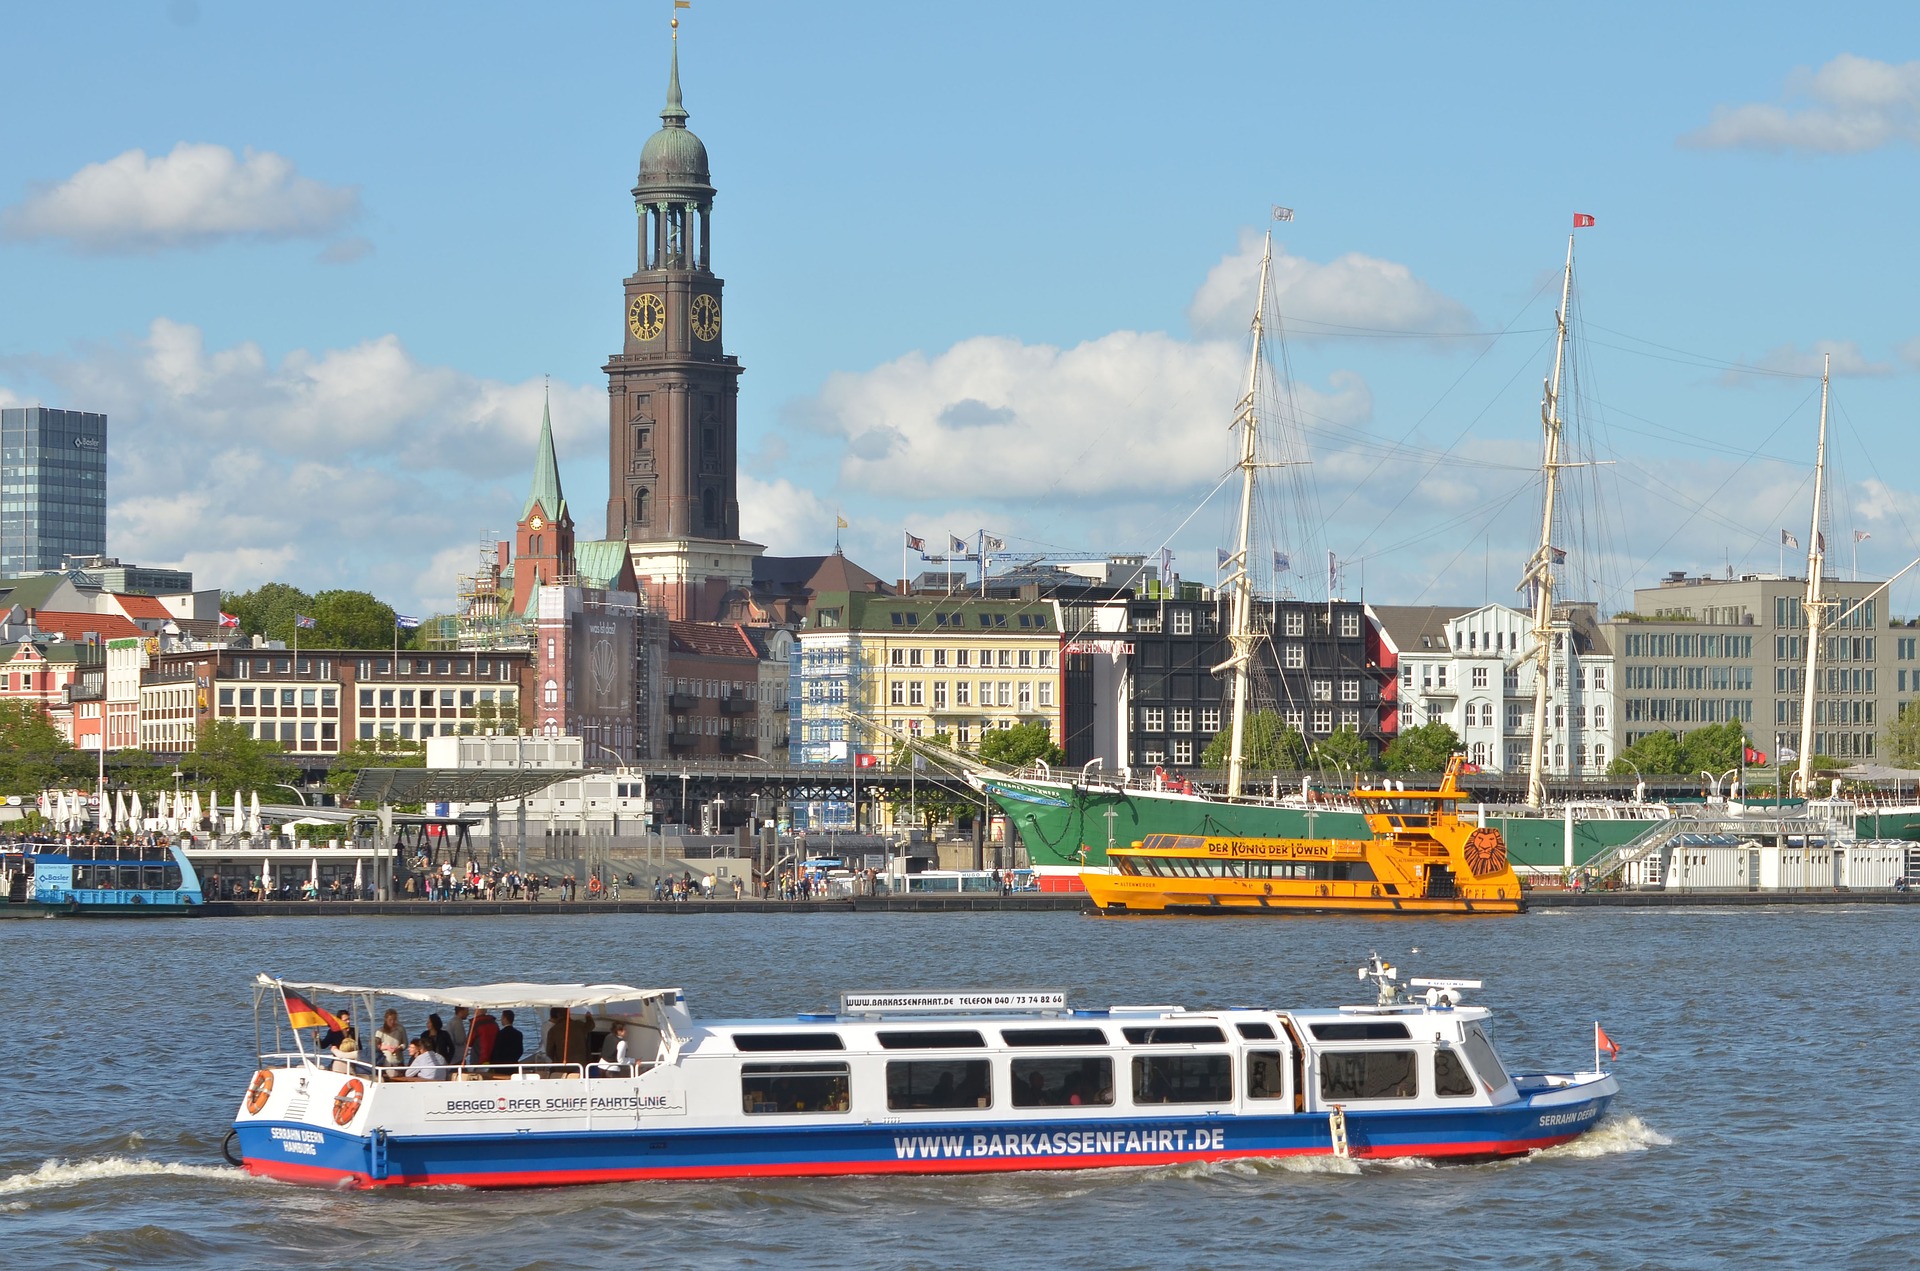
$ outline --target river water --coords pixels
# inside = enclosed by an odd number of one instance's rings
[[[1916,1108],[1916,912],[1900,906],[1668,911],[1587,910],[1488,920],[1097,920],[1066,913],[246,919],[0,922],[8,1030],[7,1135],[0,1143],[0,1248],[20,1267],[332,1265],[579,1268],[615,1265],[1156,1268],[1174,1266],[1663,1267],[1751,1265],[1920,1266],[1920,1108]],[[1503,1055],[1514,1068],[1589,1066],[1593,1020],[1624,1047],[1616,1112],[1587,1139],[1522,1161],[1478,1166],[1235,1165],[985,1177],[800,1180],[739,1184],[633,1184],[523,1192],[334,1193],[253,1180],[222,1163],[218,1147],[254,1065],[249,979],[258,971],[346,983],[475,983],[497,978],[684,986],[696,1015],[749,1015],[828,1007],[841,989],[965,987],[1065,988],[1080,1006],[1132,1002],[1317,1006],[1361,1000],[1354,969],[1375,948],[1413,974],[1484,977]]]

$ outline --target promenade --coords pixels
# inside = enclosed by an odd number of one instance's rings
[[[791,900],[741,898],[672,902],[645,900],[514,901],[510,900],[401,901],[293,900],[206,902],[194,912],[201,917],[397,916],[453,919],[521,915],[653,914],[690,917],[713,914],[790,915],[840,913],[1003,912],[1093,912],[1085,894],[1042,893],[1017,895],[911,895]],[[1782,891],[1648,891],[1570,892],[1533,892],[1528,897],[1529,911],[1584,909],[1889,905],[1920,904],[1920,892]],[[1228,910],[1221,917],[1257,916]]]

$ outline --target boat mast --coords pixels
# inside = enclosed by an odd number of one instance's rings
[[[1814,707],[1819,648],[1822,637],[1824,607],[1821,586],[1824,558],[1824,541],[1821,533],[1822,499],[1824,483],[1824,459],[1827,437],[1830,354],[1823,357],[1820,418],[1809,544],[1807,588],[1803,606],[1806,623],[1806,663],[1804,673],[1799,763],[1796,779],[1797,791],[1804,797],[1809,795],[1812,772],[1814,732]]]
[[[1544,770],[1547,714],[1552,645],[1554,547],[1551,538],[1557,492],[1562,422],[1559,407],[1561,383],[1567,342],[1573,248],[1573,237],[1570,233],[1564,274],[1562,301],[1557,314],[1557,340],[1553,370],[1542,405],[1544,437],[1543,473],[1544,489],[1540,543],[1528,573],[1535,587],[1534,647],[1530,655],[1535,664],[1533,729],[1531,738],[1527,805],[1537,808],[1544,806],[1546,790]]]
[[[1249,669],[1260,639],[1253,629],[1249,550],[1257,459],[1257,400],[1264,340],[1264,314],[1271,262],[1271,234],[1269,230],[1262,258],[1257,304],[1251,324],[1252,345],[1246,394],[1239,404],[1235,425],[1242,429],[1241,490],[1236,548],[1230,576],[1224,584],[1230,589],[1229,631],[1230,659],[1213,670],[1232,669],[1232,714],[1226,794],[1235,798],[1242,792],[1245,728],[1249,691]]]

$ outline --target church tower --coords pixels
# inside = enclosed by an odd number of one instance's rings
[[[524,613],[536,586],[571,582],[575,571],[575,528],[562,491],[552,433],[550,403],[543,410],[543,420],[537,448],[533,480],[528,499],[516,527],[513,572],[513,613]]]
[[[636,574],[652,601],[675,619],[714,621],[728,589],[752,586],[753,560],[765,549],[740,540],[737,483],[737,416],[739,361],[724,351],[723,281],[711,270],[713,188],[705,145],[687,128],[678,68],[677,19],[662,126],[643,146],[633,198],[638,220],[637,270],[623,283],[624,345],[606,364],[610,402],[610,481],[606,536],[628,542]]]

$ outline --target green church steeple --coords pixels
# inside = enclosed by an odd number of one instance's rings
[[[523,521],[532,515],[537,507],[542,508],[551,522],[560,522],[568,519],[565,498],[563,494],[552,433],[549,388],[547,401],[543,407],[543,420],[537,445],[535,466],[531,491],[522,515]]]

